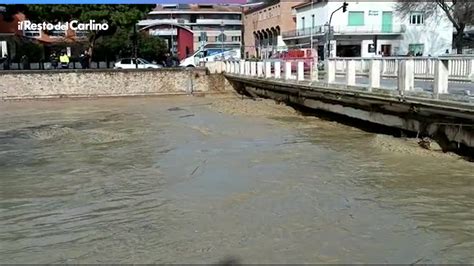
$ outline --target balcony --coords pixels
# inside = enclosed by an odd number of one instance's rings
[[[159,23],[162,24],[183,24],[188,23],[188,21],[183,19],[146,19],[138,22],[138,25],[141,26],[148,26]]]
[[[222,23],[225,25],[242,25],[242,21],[241,20],[225,19],[197,19],[195,24],[210,25],[221,25]]]
[[[405,25],[397,24],[393,24],[391,25],[376,25],[354,26],[344,26],[338,25],[332,26],[334,36],[335,35],[375,35],[373,34],[382,35],[398,35],[405,32]],[[317,26],[312,29],[311,28],[289,31],[282,33],[283,39],[296,39],[301,38],[310,37],[311,33],[315,36],[320,35],[324,35],[326,32],[326,27],[323,25]]]

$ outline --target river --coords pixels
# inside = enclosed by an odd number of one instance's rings
[[[0,263],[216,263],[231,256],[242,263],[474,263],[474,165],[455,156],[426,151],[401,140],[366,132],[336,123],[298,115],[287,107],[267,102],[224,98],[179,96],[173,97],[4,102],[0,106]]]

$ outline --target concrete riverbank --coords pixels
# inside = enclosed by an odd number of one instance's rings
[[[404,130],[414,133],[420,136],[429,136],[436,140],[445,151],[457,151],[473,155],[474,149],[474,105],[458,102],[442,101],[433,99],[394,95],[390,93],[384,93],[380,91],[368,92],[352,88],[348,89],[332,87],[326,87],[321,84],[315,85],[273,79],[258,79],[236,75],[226,74],[227,78],[231,81],[236,89],[244,93],[249,93],[250,95],[271,98],[279,101],[328,112],[377,125]]]
[[[222,75],[209,75],[205,68],[188,69],[176,68],[164,68],[159,69],[119,70],[55,70],[33,71],[0,71],[0,99],[5,100],[41,99],[58,98],[97,97],[136,96],[148,96],[159,95],[221,92],[229,88],[228,83]]]

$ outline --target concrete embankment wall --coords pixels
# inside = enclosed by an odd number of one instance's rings
[[[2,100],[15,99],[38,99],[72,97],[98,97],[131,96],[164,95],[171,94],[186,94],[191,92],[221,92],[230,88],[227,80],[221,75],[212,75],[204,68],[189,69],[177,68],[165,68],[161,69],[119,70],[55,70],[33,71],[0,71],[0,96]]]
[[[375,124],[417,133],[421,136],[429,136],[436,140],[446,151],[455,151],[461,149],[474,157],[474,105],[469,104],[414,97],[406,97],[402,98],[389,94],[362,91],[358,90],[330,88],[323,85],[314,85],[293,83],[276,80],[255,79],[232,75],[226,75],[236,90],[248,93],[255,96],[270,98],[280,101],[302,106],[316,110],[321,110],[350,118]]]

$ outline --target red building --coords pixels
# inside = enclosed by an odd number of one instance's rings
[[[185,58],[194,53],[194,36],[193,31],[186,27],[178,24],[172,23],[164,23],[158,22],[140,29],[141,31],[145,31],[152,35],[157,35],[166,42],[170,51],[176,51],[178,57],[180,61]]]

